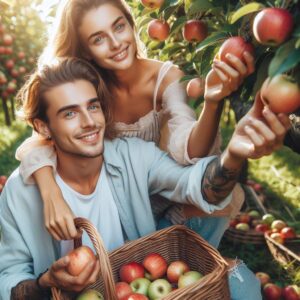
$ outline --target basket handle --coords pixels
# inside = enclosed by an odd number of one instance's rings
[[[109,257],[104,245],[103,241],[98,232],[96,228],[91,222],[84,218],[75,218],[74,221],[77,228],[85,230],[92,242],[98,256],[100,264],[100,273],[104,283],[105,293],[105,299],[117,300],[115,285],[112,269],[110,263]],[[63,300],[61,292],[58,288],[54,287],[51,289],[52,295],[54,300]],[[82,238],[80,237],[74,240],[74,248],[77,248],[82,245]]]

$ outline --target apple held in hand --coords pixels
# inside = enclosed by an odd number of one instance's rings
[[[88,264],[96,261],[96,257],[92,249],[87,246],[82,246],[70,251],[67,255],[70,260],[68,265],[67,266],[67,270],[71,275],[75,276],[79,275]]]
[[[162,298],[169,294],[172,290],[172,287],[170,283],[165,279],[157,279],[151,283],[148,290],[148,295],[151,300],[161,299]]]
[[[154,280],[162,277],[166,273],[167,269],[168,266],[166,261],[160,254],[154,253],[150,253],[144,258],[143,263],[142,263],[147,273],[146,272],[146,277],[150,279],[150,280]]]
[[[140,294],[147,295],[149,286],[151,283],[149,279],[145,278],[138,278],[136,279],[130,283],[130,286],[134,293],[138,293]]]
[[[121,266],[119,274],[120,276],[121,281],[125,282],[130,283],[134,280],[138,278],[143,278],[145,274],[145,272],[144,267],[140,264],[136,262],[131,262],[122,266]]]
[[[204,40],[207,36],[207,27],[205,23],[203,21],[199,20],[189,20],[184,25],[182,33],[185,40],[189,42],[200,42]]]
[[[283,74],[279,74],[271,78],[268,77],[264,82],[261,88],[261,98],[265,105],[269,105],[270,109],[275,113],[290,113],[296,111],[300,106],[300,89],[298,83],[288,76]]]
[[[179,277],[178,283],[178,287],[181,288],[185,287],[194,283],[200,280],[203,276],[200,272],[194,271],[190,271],[186,273],[185,273]]]
[[[150,38],[154,40],[160,41],[164,41],[168,38],[170,30],[169,24],[165,21],[157,19],[153,19],[155,20],[150,21],[148,25],[147,31]]]
[[[81,293],[76,299],[77,300],[104,300],[104,298],[102,294],[96,290],[90,289]]]
[[[258,272],[254,275],[260,280],[261,284],[262,288],[263,287],[268,283],[272,280],[271,279],[270,276],[266,273],[262,272]]]
[[[190,98],[196,99],[204,95],[205,85],[205,80],[202,78],[192,78],[188,83],[186,88],[187,94]]]
[[[263,291],[264,295],[266,300],[279,300],[282,294],[282,289],[278,286],[272,283],[268,283],[264,286]]]
[[[276,46],[284,42],[290,35],[293,29],[293,17],[286,9],[273,7],[271,8],[265,8],[255,16],[253,24],[253,33],[255,37],[258,42],[264,45]]]
[[[230,64],[230,61],[225,57],[228,53],[233,55],[237,57],[244,62],[244,58],[243,53],[246,51],[253,55],[254,55],[254,48],[252,44],[246,42],[242,37],[238,36],[233,36],[235,37],[228,38],[221,46],[218,53],[219,55],[220,60]]]
[[[164,2],[164,0],[141,0],[142,5],[148,8],[152,9],[156,9],[161,7]]]
[[[167,278],[169,282],[173,283],[177,283],[181,275],[189,271],[190,271],[190,269],[188,265],[183,261],[174,261],[168,266],[167,273]]]
[[[117,282],[115,286],[117,297],[119,300],[123,300],[123,298],[133,293],[133,291],[131,287],[128,283],[124,282]]]

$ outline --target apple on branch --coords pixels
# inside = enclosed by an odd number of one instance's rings
[[[154,40],[161,41],[165,41],[168,37],[170,32],[170,28],[168,23],[166,21],[157,19],[153,19],[155,20],[150,21],[148,25],[147,31],[150,38]]]
[[[204,40],[207,36],[207,27],[205,23],[203,21],[199,20],[189,20],[184,25],[182,33],[185,40],[189,42],[200,42]]]

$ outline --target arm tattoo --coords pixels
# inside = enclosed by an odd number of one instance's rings
[[[20,282],[18,285],[13,288],[12,287],[11,296],[11,300],[43,300],[50,299],[50,290],[42,290],[37,286],[36,281],[37,280],[27,280]]]
[[[207,167],[202,180],[202,194],[209,203],[213,204],[217,204],[223,200],[229,195],[237,181],[241,169],[235,170],[226,169],[224,166],[222,166],[220,162],[221,158],[219,157],[211,161]]]

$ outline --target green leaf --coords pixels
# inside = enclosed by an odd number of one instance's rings
[[[297,26],[293,32],[293,36],[296,37],[300,37],[300,24],[298,27]]]
[[[255,2],[253,2],[248,4],[244,6],[243,6],[237,10],[237,11],[232,14],[229,20],[231,24],[235,23],[238,20],[244,16],[250,13],[256,12],[257,11],[263,8],[264,6],[263,4]]]
[[[195,75],[184,75],[180,80],[180,82],[189,81],[194,78],[199,77]]]
[[[182,16],[180,17],[177,19],[176,19],[171,28],[170,32],[171,34],[176,31],[176,30],[181,28],[182,26],[187,20],[186,16]]]
[[[297,40],[295,44],[295,48],[300,48],[300,38],[298,39]]]
[[[168,8],[174,6],[176,6],[182,1],[178,0],[165,0],[162,6],[160,7],[159,12],[160,13],[161,13]]]
[[[214,8],[212,4],[207,0],[203,0],[199,1],[193,1],[190,6],[188,10],[187,14],[191,15],[201,13],[199,12],[204,12],[208,10],[209,9]]]
[[[271,77],[276,76],[274,75],[279,73],[278,72],[279,68],[281,68],[281,65],[285,64],[285,62],[287,59],[295,49],[295,39],[293,39],[284,44],[280,47],[277,50],[274,57],[270,63],[268,72]]]
[[[196,52],[198,52],[211,45],[219,42],[227,38],[228,38],[228,34],[225,32],[219,32],[212,34],[199,44],[196,48]]]

